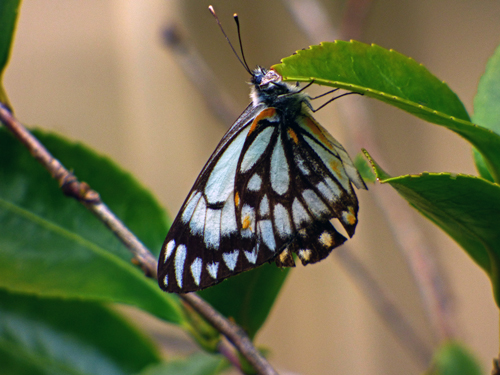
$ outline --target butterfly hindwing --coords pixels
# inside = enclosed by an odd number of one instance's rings
[[[350,182],[358,188],[367,188],[345,150],[309,113],[308,97],[296,88],[283,83],[275,72],[257,68],[252,75],[252,102],[223,138],[201,172],[176,218],[166,238],[159,258],[158,279],[160,287],[168,292],[183,293],[199,290],[218,283],[228,277],[256,267],[266,262],[275,261],[278,266],[295,267],[294,252],[303,264],[315,263],[327,257],[332,250],[346,241],[329,220],[337,218],[350,238],[353,234],[357,223],[358,201]]]

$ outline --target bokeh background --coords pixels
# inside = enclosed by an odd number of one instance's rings
[[[17,116],[26,124],[56,131],[110,156],[152,190],[172,215],[176,214],[196,177],[230,123],[217,117],[193,82],[185,76],[186,62],[163,41],[164,30],[175,25],[183,41],[196,50],[217,78],[217,83],[234,102],[233,111],[241,113],[248,103],[248,75],[236,60],[207,9],[208,4],[214,5],[231,39],[238,43],[231,15],[236,11],[240,17],[246,56],[250,65],[269,66],[311,43],[289,11],[293,2],[307,12],[311,9],[308,1],[172,1],[95,0],[79,1],[57,0],[45,1],[25,0],[22,5],[10,64],[5,75],[5,87]],[[271,349],[271,362],[280,370],[306,374],[419,374],[425,369],[389,331],[360,292],[349,275],[333,256],[317,265],[297,268],[292,271],[265,326],[257,337],[257,344]],[[356,39],[396,50],[422,63],[456,92],[470,113],[477,84],[488,58],[500,42],[500,2],[496,0],[379,0],[372,3]],[[343,100],[366,106],[375,136],[368,141],[379,144],[373,155],[389,162],[384,166],[392,175],[433,171],[475,174],[469,145],[452,132],[365,97],[351,96]],[[457,334],[482,362],[485,373],[490,371],[492,358],[498,355],[498,316],[487,277],[452,240],[416,213],[411,213],[442,268],[453,295]],[[357,255],[388,291],[425,340],[435,346],[433,331],[420,302],[417,288],[413,285],[408,267],[391,235],[391,231],[375,201],[373,191],[391,187],[372,184],[368,192],[360,191],[360,220],[356,236],[349,241],[349,250]],[[144,325],[165,347],[168,354],[183,354],[196,349],[187,336],[131,309],[126,310],[139,324]],[[315,116],[354,155],[360,150],[352,148],[347,117],[338,115],[337,104],[333,103]],[[326,9],[320,14],[335,26],[342,20],[345,1],[318,1]]]

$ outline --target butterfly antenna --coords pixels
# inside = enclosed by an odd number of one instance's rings
[[[241,54],[242,59],[245,67],[247,71],[251,74],[252,74],[252,72],[247,63],[244,53],[244,49],[243,49],[241,36],[239,18],[238,16],[235,12],[233,16],[233,17],[237,26],[237,31],[240,48]]]
[[[217,23],[227,41],[238,60],[249,74],[253,75],[252,71],[249,68],[246,62],[242,50],[242,53],[243,61],[237,53],[231,42],[225,32],[218,17],[217,16],[212,5],[209,5],[209,10],[216,20]],[[237,16],[235,13],[235,19],[237,24],[238,30],[238,34],[240,42],[240,48],[241,46],[241,41],[239,29],[239,23],[237,20]]]

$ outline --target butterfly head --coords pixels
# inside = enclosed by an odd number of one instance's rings
[[[269,70],[262,67],[258,67],[252,72],[251,87],[251,96],[254,106],[256,106],[261,103],[264,103],[270,106],[278,101],[280,96],[285,95],[299,91],[299,89],[282,82],[282,78],[278,73],[273,70]]]

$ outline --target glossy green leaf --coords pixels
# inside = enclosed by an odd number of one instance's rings
[[[434,357],[432,367],[426,374],[429,375],[482,375],[483,373],[477,360],[469,351],[469,350],[459,343],[455,342],[447,342],[439,348]]]
[[[281,269],[274,264],[264,264],[263,266],[228,279],[215,286],[199,292],[200,296],[207,301],[225,316],[232,319],[245,330],[252,339],[265,321],[284,282],[289,271],[289,268]]]
[[[3,87],[2,79],[4,70],[9,58],[13,38],[20,4],[20,0],[2,0],[0,3],[0,102],[8,105],[7,97]]]
[[[474,99],[474,114],[472,118],[474,122],[486,128],[493,130],[495,133],[500,134],[500,50],[499,46],[487,63],[485,72],[480,80],[477,93]],[[476,152],[474,154],[477,168],[481,176],[491,180],[492,178],[481,155]]]
[[[318,84],[331,86],[361,93],[368,97],[372,97],[397,107],[434,124],[444,126],[460,135],[471,143],[483,156],[489,171],[496,181],[500,181],[500,136],[488,129],[472,124],[463,105],[454,92],[444,83],[431,74],[427,69],[410,58],[391,50],[387,50],[376,45],[368,45],[354,41],[350,42],[337,41],[333,43],[326,42],[299,52],[282,60],[282,63],[272,67],[288,81],[313,81]]]
[[[182,313],[177,296],[164,293],[158,287],[156,281],[146,278],[139,268],[131,264],[131,254],[102,223],[74,199],[65,197],[47,171],[31,156],[27,150],[4,129],[0,129],[0,287],[13,291],[50,297],[71,298],[117,302],[134,305],[168,321],[183,323]],[[114,212],[150,249],[159,250],[168,227],[165,214],[148,191],[141,186],[127,173],[121,170],[107,158],[99,155],[80,144],[72,143],[52,134],[36,132],[37,136],[55,156],[81,180],[87,182],[100,193],[103,200]]]
[[[93,374],[134,374],[151,365],[159,362],[159,355],[153,344],[116,313],[96,303],[91,302],[44,299],[31,296],[11,294],[0,289],[0,373],[9,375],[28,374],[44,374],[48,375],[61,374],[76,375]]]
[[[215,375],[221,373],[222,370],[228,367],[228,363],[222,356],[203,353],[196,353],[186,358],[180,359],[176,359],[157,365],[152,366],[139,374],[141,375]]]
[[[467,175],[458,175],[447,173],[424,173],[417,175],[411,175],[391,177],[366,154],[367,157],[371,160],[374,170],[381,183],[388,183],[406,200],[425,216],[439,226],[459,244],[469,255],[489,276],[493,286],[496,302],[500,307],[500,282],[498,273],[500,269],[500,214],[500,186],[496,184],[481,178]]]

